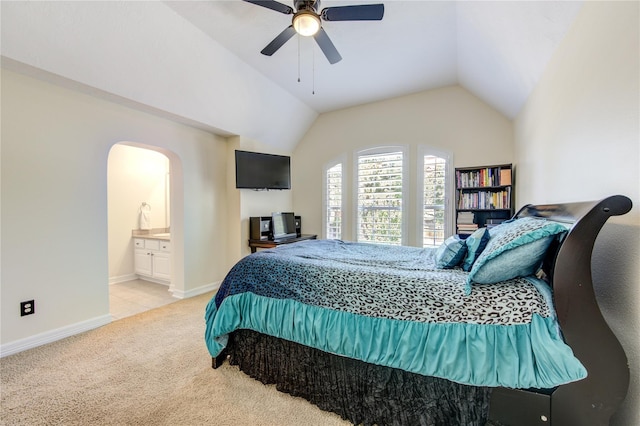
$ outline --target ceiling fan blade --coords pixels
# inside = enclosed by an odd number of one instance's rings
[[[286,5],[273,0],[242,0],[249,3],[250,3],[270,9],[284,14],[293,14],[294,10],[290,7]]]
[[[369,5],[359,5],[343,6],[329,7],[322,10],[321,15],[322,19],[329,21],[357,21],[382,20],[384,13],[384,4],[371,4]]]
[[[340,55],[332,42],[323,28],[319,28],[321,29],[314,35],[314,38],[321,49],[331,64],[334,64],[338,62],[342,59],[341,55]]]
[[[281,47],[292,37],[297,33],[292,25],[291,25],[285,29],[262,50],[261,53],[268,56],[272,55]]]

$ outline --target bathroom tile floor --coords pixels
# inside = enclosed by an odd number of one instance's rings
[[[114,321],[127,317],[180,300],[173,297],[169,291],[168,286],[137,279],[130,281],[109,285],[110,313]]]

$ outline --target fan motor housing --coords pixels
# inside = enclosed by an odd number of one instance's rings
[[[307,10],[311,10],[317,13],[317,11],[320,5],[320,0],[294,0],[294,4],[296,11]]]

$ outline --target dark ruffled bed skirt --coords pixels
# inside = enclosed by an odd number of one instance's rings
[[[491,388],[462,385],[447,380],[410,373],[397,369],[369,364],[364,362],[334,355],[298,344],[247,330],[237,330],[230,337],[227,349],[230,364],[238,366],[243,372],[265,384],[275,384],[278,390],[307,400],[324,410],[337,413],[343,418],[357,425],[473,425],[485,425],[488,419]]]

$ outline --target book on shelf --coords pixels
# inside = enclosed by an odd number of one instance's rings
[[[501,169],[500,172],[500,185],[503,186],[507,186],[512,184],[511,173],[511,169]]]
[[[458,224],[473,224],[474,222],[475,216],[473,212],[458,212],[457,221]]]
[[[478,229],[478,224],[474,223],[474,214],[471,212],[458,212],[457,231],[458,234],[470,234],[474,232]]]
[[[511,209],[511,187],[508,187],[500,191],[484,191],[464,192],[459,195],[458,204],[458,209]]]
[[[479,168],[471,170],[456,170],[456,184],[457,188],[474,188],[489,187],[508,186],[512,185],[512,172],[511,168],[504,168],[500,166],[492,167]]]
[[[472,212],[457,212],[457,234],[467,236],[474,232],[478,229],[478,225],[474,222],[475,218],[475,214]]]

